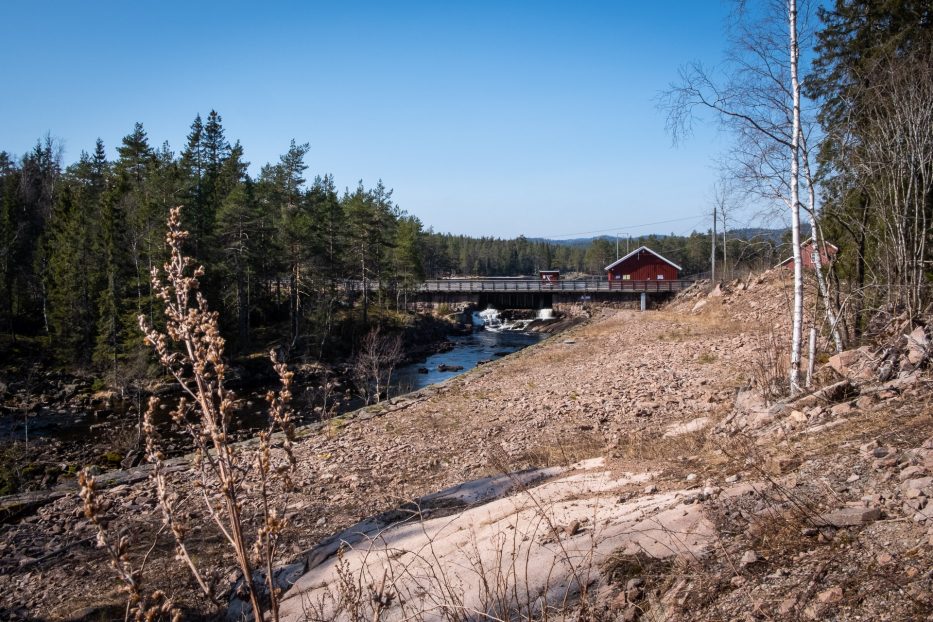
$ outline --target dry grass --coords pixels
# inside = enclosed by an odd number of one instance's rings
[[[601,456],[605,453],[606,447],[604,438],[600,434],[581,432],[565,435],[555,435],[549,442],[536,445],[513,460],[513,464],[518,463],[523,463],[528,466],[568,466],[586,459]]]

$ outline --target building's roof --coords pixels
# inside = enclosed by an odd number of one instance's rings
[[[630,253],[612,263],[604,268],[605,272],[619,265],[628,259],[636,255],[642,251],[646,251],[677,269],[678,271],[682,271],[682,268],[668,259],[662,256],[656,252],[645,246],[641,246]]]
[[[831,248],[833,252],[838,252],[839,248],[835,245],[829,242],[824,240],[824,245]],[[815,242],[814,238],[812,236],[801,243],[801,248]],[[793,261],[793,256],[792,256],[785,259],[778,264],[777,263],[777,267],[783,266]]]

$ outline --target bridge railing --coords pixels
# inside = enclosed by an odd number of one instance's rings
[[[619,281],[597,280],[593,279],[563,280],[551,283],[536,279],[438,279],[425,281],[418,289],[423,292],[540,292],[544,293],[561,292],[674,292],[683,290],[694,284],[693,280],[655,280],[637,281],[633,280]]]

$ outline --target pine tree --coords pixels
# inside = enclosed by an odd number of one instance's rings
[[[203,160],[203,174],[199,207],[200,211],[200,228],[198,233],[201,246],[209,245],[216,215],[226,195],[240,180],[245,170],[245,166],[240,169],[238,160],[232,171],[226,170],[226,164],[231,156],[231,148],[225,137],[221,117],[214,109],[209,114],[202,133],[200,150]],[[202,260],[209,260],[209,250],[202,248],[201,253]],[[237,152],[238,159],[242,154],[242,147]],[[225,179],[225,173],[229,174],[231,179]]]
[[[180,170],[184,180],[184,186],[181,198],[191,222],[190,237],[191,250],[195,258],[199,260],[202,258],[202,247],[205,243],[209,228],[208,218],[206,213],[205,187],[204,187],[206,163],[206,157],[204,153],[204,126],[200,115],[198,114],[192,124],[187,139],[186,147],[181,153]]]
[[[101,273],[95,250],[96,226],[101,197],[107,184],[108,165],[102,141],[98,138],[93,157],[82,151],[79,161],[66,171],[60,184],[49,225],[43,235],[44,254],[47,258],[47,268],[44,277],[49,306],[49,323],[52,349],[61,362],[83,365],[90,362],[96,319],[95,301],[101,286]]]
[[[264,167],[262,177],[268,206],[276,213],[279,247],[284,250],[284,257],[288,274],[288,292],[289,340],[292,347],[296,344],[301,332],[301,324],[303,309],[303,298],[307,291],[303,266],[310,252],[311,218],[303,190],[305,180],[303,175],[307,167],[303,160],[309,149],[308,143],[298,145],[293,138],[287,151],[276,165]]]
[[[250,341],[250,315],[252,310],[256,276],[259,271],[259,259],[263,253],[260,236],[256,235],[257,228],[262,220],[252,181],[247,179],[228,193],[217,216],[217,236],[219,243],[219,264],[223,285],[223,299],[226,307],[234,311],[238,338],[236,343],[241,350],[246,348]]]
[[[4,332],[8,334],[13,341],[16,337],[14,318],[15,314],[15,299],[17,294],[14,282],[17,266],[14,260],[17,240],[17,217],[22,208],[18,190],[21,178],[21,171],[8,153],[0,151],[0,301],[0,317]]]
[[[126,303],[135,299],[128,291],[132,277],[127,273],[132,263],[127,256],[126,221],[122,198],[129,192],[128,181],[124,175],[117,182],[114,188],[102,197],[99,221],[98,254],[103,282],[97,298],[97,335],[93,357],[93,361],[108,372],[110,384],[116,386],[122,383],[121,362],[125,360],[127,352],[127,344],[132,342],[138,332],[133,322],[135,305]]]

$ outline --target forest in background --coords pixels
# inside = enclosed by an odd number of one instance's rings
[[[405,295],[426,277],[534,275],[539,268],[600,277],[605,266],[616,259],[616,245],[608,237],[567,244],[546,240],[479,238],[433,232],[397,206],[383,183],[338,191],[330,174],[306,180],[308,145],[292,143],[276,163],[263,165],[257,177],[250,176],[241,143],[227,140],[219,113],[212,111],[205,120],[195,117],[184,149],[176,155],[167,143],[155,148],[140,122],[122,140],[112,160],[101,141],[72,164],[63,166],[60,146],[48,136],[21,158],[0,151],[0,323],[3,349],[9,362],[31,360],[40,354],[63,366],[96,371],[116,385],[145,374],[148,364],[136,318],[141,314],[157,322],[160,306],[151,293],[150,273],[166,261],[165,224],[170,207],[183,205],[183,225],[189,230],[188,253],[206,269],[200,286],[213,308],[221,311],[222,327],[235,352],[248,353],[273,345],[284,346],[292,356],[319,359],[352,350],[374,322],[387,322],[386,312],[404,310]],[[647,236],[626,241],[634,248],[643,243],[684,266],[684,275],[707,271],[710,258],[710,233],[680,236]],[[734,238],[730,243],[734,265],[767,264],[778,256],[774,243]],[[376,286],[372,301],[362,290],[361,282]]]
[[[135,318],[142,313],[157,323],[159,311],[150,290],[150,271],[165,261],[165,222],[170,206],[183,205],[183,225],[191,231],[188,252],[207,269],[200,288],[218,311],[233,352],[244,354],[279,344],[294,358],[326,359],[330,353],[351,351],[372,325],[405,307],[406,294],[425,277],[533,275],[538,268],[598,276],[618,256],[612,239],[597,238],[584,244],[520,238],[505,240],[433,232],[396,204],[384,183],[338,190],[331,175],[307,177],[307,144],[292,142],[281,158],[251,177],[242,144],[227,139],[220,114],[212,110],[206,119],[195,118],[182,151],[176,154],[167,143],[155,147],[139,122],[109,157],[102,141],[65,167],[58,143],[48,136],[20,158],[0,151],[0,351],[9,363],[47,357],[66,367],[91,370],[113,383],[144,374],[148,364]],[[804,36],[816,54],[802,82],[807,99],[799,151],[803,174],[801,204],[820,237],[840,247],[822,297],[833,330],[841,327],[848,342],[857,342],[874,313],[919,315],[930,301],[933,202],[933,11],[928,3],[910,0],[880,4],[861,0],[838,0],[833,7],[819,7],[819,27]],[[737,136],[736,150],[726,158],[741,200],[785,201],[788,187],[788,92],[780,90],[787,69],[780,56],[755,54],[770,48],[738,33],[736,51],[766,64],[762,68],[740,64],[724,84],[716,84],[697,67],[685,69],[684,83],[669,93],[673,110],[709,106]],[[769,267],[790,255],[786,239],[734,235],[719,243],[720,274]],[[686,276],[709,270],[712,231],[680,236],[649,236],[628,241],[633,249],[643,243],[681,265]],[[377,284],[371,300],[359,283]]]

